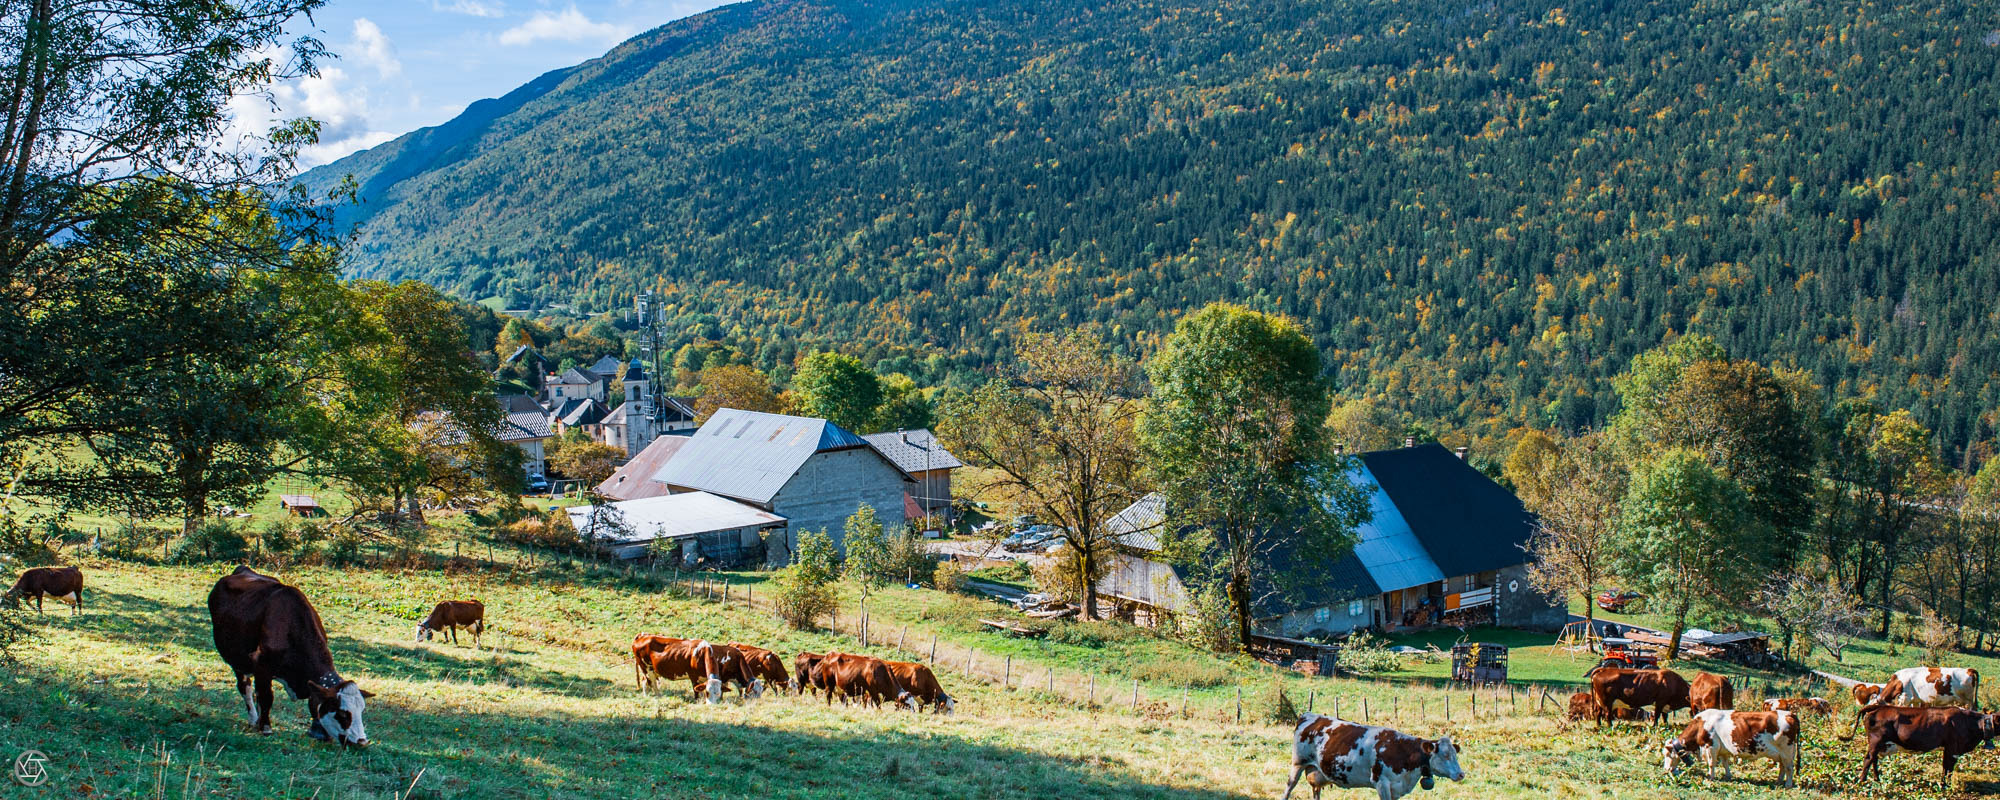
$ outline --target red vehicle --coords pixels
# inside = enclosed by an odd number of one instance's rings
[[[1609,667],[1632,669],[1659,669],[1659,655],[1649,647],[1635,643],[1632,639],[1608,637],[1603,640],[1603,656],[1600,661],[1592,670]]]
[[[1610,589],[1599,593],[1596,597],[1596,602],[1599,608],[1614,613],[1622,613],[1632,606],[1642,604],[1646,596],[1638,592],[1629,590]]]

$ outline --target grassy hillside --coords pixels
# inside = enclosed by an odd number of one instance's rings
[[[642,631],[764,642],[780,650],[857,648],[851,637],[785,632],[763,614],[743,609],[740,583],[728,605],[679,596],[647,578],[557,570],[529,573],[303,569],[285,575],[312,595],[327,623],[340,669],[378,694],[368,711],[372,748],[347,753],[307,741],[300,704],[287,700],[274,712],[280,733],[264,738],[246,733],[229,675],[210,647],[203,597],[224,566],[172,567],[89,562],[90,613],[31,620],[44,638],[0,678],[0,752],[34,748],[50,754],[55,781],[8,797],[523,797],[1135,797],[1196,799],[1275,796],[1287,775],[1287,727],[1257,721],[1270,680],[1244,664],[1222,664],[1145,636],[1070,644],[998,639],[954,627],[966,609],[934,593],[890,592],[871,600],[878,641],[903,625],[942,636],[940,677],[960,700],[960,714],[946,718],[847,708],[789,696],[712,707],[634,694],[626,652],[631,634]],[[1769,770],[1749,767],[1732,783],[1689,775],[1662,783],[1652,751],[1659,732],[1569,728],[1523,704],[1496,714],[1490,695],[1479,720],[1468,718],[1464,693],[1453,693],[1454,721],[1440,719],[1445,693],[1426,688],[1294,678],[1293,697],[1312,685],[1322,711],[1337,698],[1349,717],[1365,697],[1375,718],[1398,713],[1409,731],[1455,733],[1466,745],[1467,783],[1441,787],[1440,797],[1533,798],[1937,797],[1935,758],[1893,757],[1881,785],[1854,788],[1855,746],[1829,743],[1824,723],[1810,727],[1803,790],[1767,789]],[[434,599],[481,597],[497,625],[486,651],[409,640],[413,623]],[[1955,797],[2000,790],[2000,759],[1983,752],[1970,758]],[[1204,664],[1224,676],[1195,697],[1191,720],[1182,718],[1176,701],[1187,667]],[[1140,710],[1113,676],[1142,663],[1166,666],[1144,681]],[[1066,695],[1085,672],[1101,676],[1096,709]],[[1251,722],[1228,722],[1237,682],[1246,686]],[[955,660],[965,643],[979,650],[973,678]],[[1037,680],[1053,667],[1063,684],[1050,696]],[[1001,658],[1015,670],[1006,690],[997,686]]]
[[[1606,382],[1632,354],[1680,331],[1707,332],[1736,353],[1796,363],[1831,391],[1913,409],[1953,452],[1990,436],[2000,396],[2000,313],[1975,298],[2000,295],[2000,150],[1965,144],[1992,139],[2000,97],[2000,37],[1989,18],[1903,2],[1768,3],[1758,0],[1416,4],[1358,0],[751,0],[648,31],[590,62],[549,74],[446,125],[414,133],[306,176],[319,187],[352,172],[363,186],[355,266],[369,276],[422,279],[514,307],[565,302],[585,311],[624,310],[635,291],[660,290],[679,337],[727,339],[768,368],[814,346],[978,367],[1006,358],[1016,327],[1093,324],[1123,345],[1145,352],[1183,311],[1219,299],[1292,314],[1314,330],[1345,388],[1452,427],[1600,423],[1614,400]]]

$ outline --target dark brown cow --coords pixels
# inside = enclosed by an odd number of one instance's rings
[[[706,692],[708,703],[719,703],[728,683],[737,683],[747,700],[760,696],[764,685],[763,681],[751,675],[741,652],[731,646],[699,640],[676,640],[656,652],[635,639],[635,659],[651,655],[651,666],[658,677],[665,680],[688,679],[697,698]]]
[[[1567,717],[1570,721],[1594,720],[1602,716],[1602,712],[1590,692],[1578,692],[1571,695]],[[1649,716],[1643,708],[1616,708],[1612,713],[1612,718],[1620,720],[1644,720]]]
[[[368,741],[363,718],[366,698],[373,696],[336,672],[322,623],[313,606],[301,591],[242,565],[216,583],[208,598],[216,649],[235,674],[251,726],[261,733],[270,733],[270,710],[273,700],[272,679],[282,681],[294,697],[307,700],[312,738],[337,740],[344,745],[365,746]]]
[[[933,713],[952,714],[955,709],[955,700],[943,691],[932,670],[927,665],[911,662],[885,661],[888,667],[901,686],[918,701],[917,711],[925,705],[931,706]]]
[[[767,686],[775,686],[781,689],[789,689],[792,685],[791,677],[786,671],[781,659],[772,651],[752,645],[736,642],[732,642],[728,645],[735,648],[743,654],[747,668],[755,678],[763,680]]]
[[[1733,710],[1733,685],[1727,677],[1701,671],[1696,676],[1691,685],[1690,692],[1690,709],[1693,714],[1708,710],[1716,709]]]
[[[813,681],[826,692],[828,705],[837,693],[845,705],[851,698],[864,700],[877,708],[886,699],[915,711],[918,707],[916,699],[901,686],[885,662],[873,657],[834,652],[826,654],[814,670]]]
[[[72,606],[72,614],[80,613],[82,605],[83,575],[75,566],[31,568],[23,572],[10,590],[0,597],[17,606],[23,599],[34,599],[38,613],[43,613],[43,598],[49,595]]]
[[[818,693],[820,686],[813,679],[814,673],[817,666],[824,658],[823,654],[802,651],[794,657],[794,673],[797,677],[795,688],[798,694],[804,695],[808,690]]]
[[[1866,754],[1860,775],[1860,780],[1866,780],[1872,775],[1879,775],[1878,760],[1883,753],[1902,751],[1917,753],[1942,750],[1943,780],[1948,788],[1951,773],[1960,757],[2000,734],[2000,714],[1982,713],[1959,708],[1872,706],[1862,710],[1860,716],[1868,737]]]
[[[1600,708],[1599,724],[1608,722],[1616,704],[1622,702],[1633,708],[1653,707],[1654,722],[1664,721],[1670,711],[1691,707],[1690,687],[1687,681],[1676,673],[1669,670],[1647,670],[1616,668],[1599,668],[1591,674],[1591,691],[1594,700]]]
[[[436,632],[445,631],[453,644],[457,644],[456,630],[461,627],[469,628],[474,640],[475,650],[479,647],[480,638],[483,631],[483,604],[476,600],[444,601],[437,604],[427,618],[417,626],[416,641],[430,641]]]

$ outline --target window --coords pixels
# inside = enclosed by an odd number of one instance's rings
[[[1348,612],[1349,616],[1354,617],[1362,616],[1364,609],[1364,601],[1357,599],[1349,602]]]
[[[1323,623],[1328,621],[1331,616],[1331,608],[1323,606],[1315,609],[1313,616],[1314,621]]]

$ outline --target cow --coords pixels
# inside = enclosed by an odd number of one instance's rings
[[[764,687],[763,681],[750,675],[741,652],[730,646],[699,640],[681,639],[655,651],[649,644],[634,640],[635,659],[649,658],[654,674],[665,680],[688,679],[697,699],[705,693],[710,704],[719,703],[728,683],[737,683],[747,700],[760,696]]]
[[[1610,720],[1618,701],[1634,708],[1652,707],[1655,722],[1664,721],[1668,712],[1691,707],[1690,686],[1684,678],[1670,670],[1648,670],[1617,668],[1599,668],[1591,674],[1591,693],[1600,710],[1599,725]]]
[[[684,640],[678,638],[647,634],[638,634],[633,641],[632,650],[637,688],[642,692],[651,692],[657,689],[655,662],[657,654]]]
[[[73,615],[81,613],[83,580],[82,572],[75,566],[58,567],[38,567],[25,570],[19,577],[10,590],[0,597],[16,608],[25,599],[34,599],[38,614],[43,613],[43,597],[53,597],[71,606]]]
[[[479,648],[484,626],[483,621],[483,604],[476,600],[444,601],[437,604],[424,621],[418,624],[416,631],[416,641],[430,641],[436,632],[445,631],[453,644],[457,644],[456,630],[461,627],[469,628],[474,641],[475,649]]]
[[[746,665],[753,676],[764,681],[767,686],[775,686],[783,689],[792,687],[792,677],[787,673],[781,659],[772,651],[752,645],[732,641],[729,646],[734,647],[743,654]]]
[[[1947,788],[1959,757],[2000,735],[2000,714],[1984,713],[1958,708],[1903,707],[1877,705],[1863,710],[1859,717],[1868,734],[1866,753],[1859,778],[1865,782],[1872,774],[1879,776],[1878,760],[1881,754],[1901,751],[1915,753],[1943,750],[1943,781]]]
[[[1898,670],[1874,697],[1858,711],[1847,738],[1851,738],[1868,712],[1874,708],[1884,706],[1923,707],[1965,707],[1975,711],[1980,710],[1978,696],[1979,672],[1974,668],[1912,667]]]
[[[261,734],[269,734],[273,678],[282,682],[295,698],[306,699],[310,721],[308,731],[313,739],[337,741],[344,746],[364,747],[369,743],[363,716],[367,698],[374,696],[337,673],[320,617],[303,591],[240,565],[231,573],[218,580],[208,596],[215,645],[220,656],[233,669],[251,727]]]
[[[798,694],[803,695],[809,690],[817,692],[820,686],[812,680],[816,668],[825,655],[802,651],[794,657],[794,673],[796,677],[795,689]]]
[[[1881,684],[1856,683],[1851,690],[1852,694],[1857,706],[1865,707],[1874,704],[1875,700],[1885,687]]]
[[[873,657],[834,652],[826,654],[814,669],[813,680],[826,693],[829,706],[837,693],[845,704],[852,698],[863,700],[878,708],[886,698],[913,711],[918,710],[917,699],[903,688],[885,662]]]
[[[1316,800],[1325,786],[1344,788],[1375,788],[1380,800],[1396,800],[1412,792],[1419,785],[1428,790],[1434,786],[1436,776],[1459,782],[1466,777],[1458,762],[1459,751],[1448,736],[1431,741],[1386,728],[1362,725],[1308,712],[1296,723],[1293,738],[1293,771],[1284,797],[1289,799],[1302,775],[1306,778]]]
[[[1578,692],[1570,695],[1567,719],[1571,721],[1578,721],[1586,719],[1598,720],[1602,712],[1590,692]],[[1626,707],[1616,709],[1611,715],[1613,719],[1626,720],[1640,720],[1647,719],[1648,715],[1643,709]]]
[[[917,702],[917,710],[921,710],[924,705],[929,705],[934,714],[951,715],[955,709],[955,700],[942,690],[941,686],[930,668],[920,663],[892,661],[884,661],[903,688],[910,693]]]
[[[1709,709],[1699,712],[1678,737],[1667,739],[1662,747],[1663,768],[1671,778],[1681,766],[1699,756],[1711,775],[1715,767],[1721,765],[1725,779],[1731,777],[1730,764],[1732,759],[1770,758],[1779,765],[1779,784],[1789,789],[1794,786],[1799,753],[1799,725],[1796,716],[1787,711],[1735,711],[1724,709]]]
[[[1696,676],[1691,685],[1689,698],[1691,714],[1698,714],[1704,711],[1718,709],[1733,709],[1734,696],[1732,683],[1727,677],[1701,671]]]
[[[1809,698],[1775,698],[1767,699],[1763,702],[1767,709],[1772,711],[1809,712],[1826,715],[1831,713],[1831,704],[1823,697],[1811,697]]]

